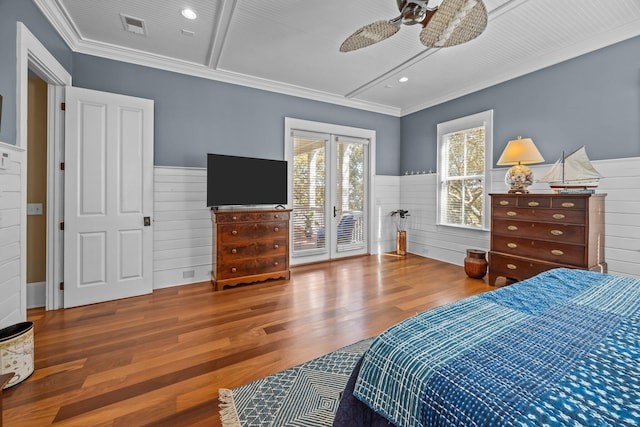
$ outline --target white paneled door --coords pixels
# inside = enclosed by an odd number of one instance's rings
[[[153,198],[153,121],[154,105],[152,100],[71,87],[66,88],[65,142],[64,269],[64,308],[151,293],[153,288],[152,279],[153,239],[151,221]]]

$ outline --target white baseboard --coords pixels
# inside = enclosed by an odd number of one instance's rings
[[[28,283],[26,287],[27,291],[27,307],[28,309],[40,307],[44,307],[46,304],[46,282],[38,282],[34,283]]]
[[[202,282],[211,280],[210,271],[211,273],[211,264],[201,266],[195,266],[159,271],[154,271],[154,289],[159,289],[188,284]]]

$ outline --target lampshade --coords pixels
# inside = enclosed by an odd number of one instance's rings
[[[509,141],[506,147],[496,165],[534,164],[543,162],[544,160],[531,138],[523,138],[518,135],[518,139]]]
[[[542,163],[544,159],[536,147],[531,138],[523,138],[520,136],[515,140],[509,141],[497,163],[499,165],[513,165],[506,174],[505,178],[505,182],[509,188],[508,193],[528,193],[528,186],[533,183],[533,173],[526,164]]]

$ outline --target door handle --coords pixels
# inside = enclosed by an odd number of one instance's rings
[[[151,221],[150,217],[144,217],[144,226],[147,227],[145,226],[149,226],[151,225]]]
[[[334,218],[337,217],[337,209],[335,205],[333,208],[333,214]]]

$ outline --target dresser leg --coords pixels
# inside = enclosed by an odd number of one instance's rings
[[[491,269],[489,272],[489,283],[487,283],[491,286],[495,286],[495,282],[498,276],[491,272]]]

